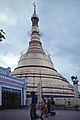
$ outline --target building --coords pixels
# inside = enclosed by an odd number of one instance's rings
[[[26,105],[26,95],[27,81],[26,79],[23,79],[10,76],[10,68],[6,68],[0,67],[0,109],[4,109],[11,108],[9,109],[14,108],[19,108]]]
[[[27,90],[27,94],[28,98],[32,97],[30,95],[31,91],[35,91],[37,95],[38,93],[38,86],[40,82],[41,84],[41,91],[42,95],[46,97],[50,97],[53,96],[55,98],[56,102],[56,103],[63,104],[67,104],[68,101],[72,101],[72,100],[74,96],[73,86],[69,83],[67,79],[65,78],[59,73],[57,71],[54,67],[54,66],[49,55],[46,54],[43,49],[41,40],[40,39],[39,24],[38,26],[39,19],[38,15],[36,13],[36,7],[34,4],[34,12],[31,18],[32,24],[32,26],[30,40],[28,49],[25,54],[21,55],[20,59],[19,59],[17,67],[14,70],[11,74],[13,76],[15,76],[21,78],[27,78],[28,80]]]

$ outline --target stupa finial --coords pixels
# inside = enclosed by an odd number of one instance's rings
[[[36,13],[36,7],[35,2],[33,3],[34,9],[34,13]]]

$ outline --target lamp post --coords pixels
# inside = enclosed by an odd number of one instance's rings
[[[41,70],[40,73],[40,80],[37,86],[38,90],[38,103],[40,107],[42,100],[42,85],[41,74]]]
[[[78,82],[80,81],[77,80],[77,76],[71,76],[72,82],[73,80],[74,90],[74,106],[77,107],[78,107]]]

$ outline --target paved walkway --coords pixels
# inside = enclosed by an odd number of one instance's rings
[[[27,109],[10,109],[12,110],[8,109],[10,110],[0,110],[0,120],[30,120],[29,111],[31,110]],[[44,116],[44,120],[80,120],[80,111],[76,111],[64,110],[55,110],[56,112],[56,116],[52,117],[53,116],[48,116],[46,119]]]

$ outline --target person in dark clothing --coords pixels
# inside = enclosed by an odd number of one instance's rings
[[[50,114],[51,116],[55,116],[57,114],[55,113],[57,112],[53,111],[55,107],[55,102],[53,98],[51,96],[51,105]]]
[[[35,120],[39,118],[42,120],[44,119],[36,113],[36,109],[37,99],[37,95],[36,97],[35,92],[31,92],[32,99],[31,103],[30,116],[31,120]]]
[[[51,100],[52,99],[48,98],[47,107],[48,105],[48,114],[50,114],[51,110]]]
[[[51,104],[53,110],[55,107],[55,102],[53,98],[51,96]]]
[[[31,104],[37,104],[37,95],[36,97],[34,90],[32,93],[31,91],[32,100]]]

